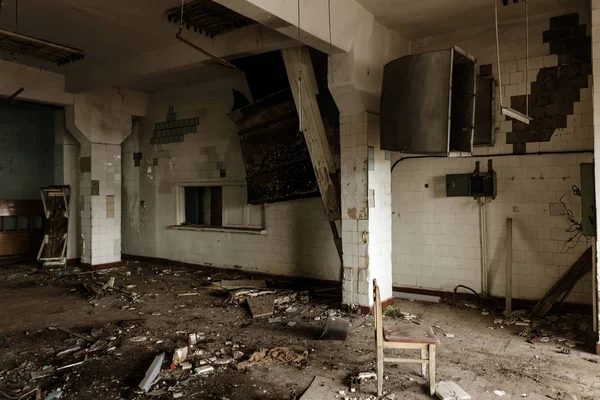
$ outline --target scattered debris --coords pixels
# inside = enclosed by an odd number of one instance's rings
[[[453,381],[443,381],[436,384],[436,394],[440,399],[445,400],[470,400],[472,397]]]
[[[506,392],[501,390],[494,390],[494,394],[498,395],[496,396],[500,396],[502,397],[506,395]]]
[[[454,338],[455,336],[455,334],[453,333],[444,333],[445,336],[449,338]]]
[[[300,348],[282,347],[278,347],[268,350],[262,349],[253,353],[251,357],[246,361],[241,362],[236,365],[236,369],[241,370],[257,365],[272,364],[288,364],[299,367],[306,363],[308,356],[308,351]]]
[[[175,350],[173,355],[172,362],[174,365],[178,365],[185,361],[188,357],[188,352],[189,348],[187,346],[183,347],[182,347]]]
[[[273,315],[274,311],[274,296],[262,296],[260,297],[249,298],[246,300],[251,312],[253,318],[258,318]]]
[[[194,372],[197,374],[206,374],[214,371],[214,367],[209,365],[203,365],[205,366],[201,366],[194,369]]]
[[[33,380],[38,379],[39,379],[53,375],[54,372],[52,368],[50,366],[49,368],[45,368],[40,371],[32,371],[31,373],[31,377]]]
[[[44,400],[48,400],[57,399],[61,397],[63,393],[64,392],[60,389],[57,390],[52,392],[50,392],[44,399]]]
[[[201,293],[195,292],[185,292],[187,293],[183,293],[177,294],[177,297],[182,297],[193,296],[197,296]]]
[[[94,342],[95,340],[85,336],[72,331],[72,330],[66,328],[58,327],[49,327],[50,330],[59,330],[69,334],[80,339],[84,340],[88,342]]]
[[[130,338],[129,341],[134,342],[142,342],[147,340],[147,337],[145,336],[137,336]]]
[[[311,384],[299,400],[318,400],[325,399],[328,394],[331,393],[333,385],[333,381],[332,379],[319,376],[316,376]]]
[[[144,392],[148,392],[152,384],[159,374],[161,369],[161,367],[165,357],[165,353],[162,353],[155,357],[152,363],[148,369],[144,378],[139,384],[139,388],[143,390]]]
[[[375,372],[362,372],[357,375],[358,380],[362,383],[364,381],[370,379],[376,379],[377,376]]]
[[[231,290],[244,289],[260,289],[267,288],[265,280],[221,280],[223,281],[214,282],[213,285],[223,289],[231,291]]]
[[[393,291],[393,297],[397,299],[403,299],[413,301],[421,301],[425,302],[438,303],[440,302],[440,296],[435,296],[419,294],[405,292],[401,292]]]
[[[325,340],[346,340],[346,339],[350,325],[350,322],[344,319],[336,317],[328,317],[326,322],[321,331],[320,339]]]

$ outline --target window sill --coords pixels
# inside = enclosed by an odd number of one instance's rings
[[[223,227],[185,225],[171,225],[166,228],[174,230],[196,231],[213,232],[236,233],[250,234],[263,235],[267,235],[267,230],[262,229],[250,228]]]

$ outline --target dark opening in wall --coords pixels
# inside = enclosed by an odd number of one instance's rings
[[[271,52],[250,56],[234,60],[232,63],[244,71],[254,102],[275,93],[290,88],[287,73],[280,50]]]

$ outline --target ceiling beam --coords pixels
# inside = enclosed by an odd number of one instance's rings
[[[356,27],[361,23],[374,20],[374,16],[353,0],[213,0],[228,8],[278,32],[328,54],[351,51]],[[298,25],[300,25],[300,34],[298,38]]]
[[[165,48],[153,50],[137,55],[118,60],[110,60],[94,63],[90,60],[88,65],[74,70],[66,75],[66,91],[70,93],[79,93],[111,86],[118,86],[153,78],[176,72],[199,68],[214,63],[210,58],[182,43]],[[213,39],[202,36],[194,35],[196,39],[190,39],[191,42],[215,55],[229,60],[245,56],[283,49],[294,46],[296,42],[285,36],[259,25],[254,25],[218,36]],[[184,38],[187,32],[183,31]]]

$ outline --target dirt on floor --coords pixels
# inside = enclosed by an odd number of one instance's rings
[[[292,280],[267,281],[268,289],[235,291],[217,290],[213,283],[223,280],[251,279],[241,272],[192,269],[127,261],[122,268],[92,273],[72,268],[39,271],[29,264],[4,265],[0,272],[0,398],[16,399],[33,389],[40,388],[39,398],[84,399],[136,399],[167,398],[236,400],[259,399],[299,399],[317,376],[331,379],[330,391],[323,399],[376,399],[376,381],[366,381],[354,392],[350,391],[350,379],[359,373],[375,371],[373,317],[342,313],[339,308],[339,291],[300,285]],[[583,350],[582,332],[592,317],[571,314],[530,321],[523,314],[508,320],[490,310],[470,304],[428,303],[396,300],[395,309],[388,310],[385,323],[431,325],[442,343],[437,350],[437,381],[454,381],[475,399],[600,399],[600,358]],[[418,364],[386,365],[384,387],[388,399],[431,399]],[[273,316],[253,319],[243,298],[266,291],[278,301]],[[349,336],[343,341],[319,340],[322,327],[329,315],[350,320]],[[147,394],[138,388],[154,358],[165,352],[160,374]],[[188,348],[187,361],[172,363],[177,348]],[[191,334],[196,334],[197,343],[188,347]],[[403,355],[417,356],[416,350]],[[35,393],[22,398],[37,398]],[[259,351],[279,348],[269,353]]]

